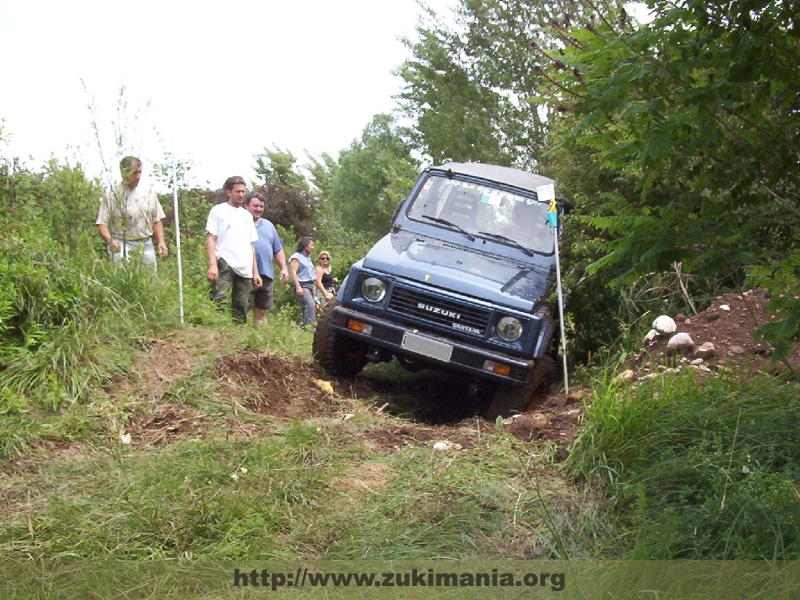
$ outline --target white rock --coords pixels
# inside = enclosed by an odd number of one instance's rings
[[[682,332],[674,335],[668,342],[667,347],[668,351],[687,351],[694,348],[694,342],[689,334]]]
[[[720,310],[726,311],[730,311],[731,310],[729,305],[725,304],[719,306]]]
[[[433,444],[433,449],[437,451],[446,451],[454,449],[458,450],[463,447],[459,444],[448,441],[440,441]]]
[[[655,319],[652,326],[654,330],[660,333],[665,334],[674,333],[677,328],[675,321],[670,317],[666,315],[661,315]]]
[[[704,363],[704,359],[702,358],[697,358],[693,360],[692,360],[690,364],[694,366],[702,365]]]
[[[655,329],[651,329],[645,336],[643,342],[644,346],[650,346],[653,342],[659,335]]]

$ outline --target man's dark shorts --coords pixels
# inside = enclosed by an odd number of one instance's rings
[[[252,291],[250,295],[250,305],[262,310],[267,310],[272,311],[274,304],[274,284],[273,280],[263,275],[262,276],[262,286],[259,288]]]

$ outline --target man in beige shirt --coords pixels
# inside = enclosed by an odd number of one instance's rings
[[[164,242],[163,220],[165,214],[152,187],[139,186],[142,174],[142,161],[135,157],[129,156],[121,159],[120,166],[123,181],[107,192],[101,202],[98,217],[96,223],[99,234],[104,240],[115,263],[123,259],[128,260],[131,254],[141,252],[141,263],[156,266],[156,250],[159,255],[165,256],[168,250]],[[153,237],[156,245],[154,248]]]

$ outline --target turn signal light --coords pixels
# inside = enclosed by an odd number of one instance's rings
[[[350,330],[368,335],[370,335],[372,331],[372,326],[352,319],[348,319],[346,327]]]
[[[483,365],[484,370],[497,374],[501,375],[506,376],[510,375],[511,369],[509,365],[498,363],[492,361],[486,360]]]

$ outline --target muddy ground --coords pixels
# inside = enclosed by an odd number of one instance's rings
[[[486,399],[469,397],[463,378],[426,370],[412,374],[400,370],[367,368],[353,380],[338,379],[327,374],[310,360],[277,353],[249,350],[219,359],[211,366],[217,398],[236,407],[287,420],[321,417],[348,419],[358,410],[370,410],[395,417],[384,421],[386,426],[362,432],[376,452],[387,453],[411,445],[430,445],[443,440],[467,449],[487,430],[496,431],[496,425],[479,417],[479,411]],[[121,427],[120,432],[129,435],[134,446],[163,444],[187,434],[196,435],[209,426],[208,418],[187,404],[157,402],[179,378],[190,374],[206,349],[191,344],[179,335],[152,343],[128,377],[116,383],[114,394],[125,393],[127,387],[137,389],[137,395],[154,401],[142,403],[140,412]],[[772,369],[770,347],[754,333],[767,319],[763,309],[768,299],[759,290],[719,297],[706,311],[687,317],[675,314],[678,331],[690,333],[697,346],[710,340],[717,350],[699,366],[710,373],[718,369],[755,371]],[[562,460],[580,425],[589,392],[574,389],[569,396],[555,390],[536,411],[504,421],[504,430],[526,442],[548,441],[556,445],[555,460]],[[635,379],[677,364],[689,369],[691,354],[669,354],[665,335],[643,348],[627,365]],[[229,424],[238,436],[263,435],[256,424],[236,419]],[[202,343],[221,348],[225,341],[209,332]],[[800,344],[795,343],[789,362],[800,366]]]

